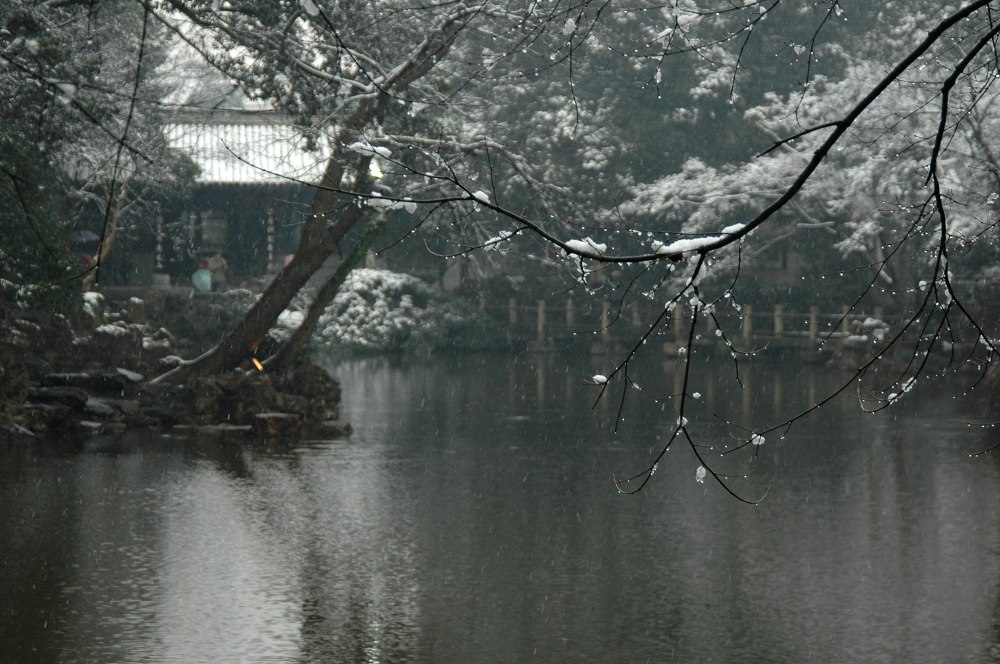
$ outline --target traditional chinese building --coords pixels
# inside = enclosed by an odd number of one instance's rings
[[[157,237],[155,262],[157,271],[170,273],[174,279],[182,278],[205,256],[220,252],[226,257],[233,282],[262,275],[278,267],[296,248],[304,214],[312,195],[310,185],[319,181],[329,152],[322,140],[312,140],[303,128],[294,125],[288,116],[270,111],[231,109],[190,109],[175,114],[164,130],[170,148],[188,156],[197,168],[194,189],[184,209],[166,213]]]

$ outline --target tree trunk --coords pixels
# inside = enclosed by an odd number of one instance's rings
[[[353,205],[344,211],[340,219],[324,236],[300,243],[299,249],[290,263],[273,279],[257,301],[244,316],[242,320],[213,348],[201,356],[157,378],[156,381],[167,380],[185,380],[195,377],[228,371],[250,361],[256,348],[263,340],[273,324],[295,296],[337,248],[337,244],[365,213],[361,208]]]
[[[343,260],[334,273],[317,292],[302,323],[293,333],[291,337],[272,358],[266,362],[267,370],[272,371],[283,371],[293,364],[314,333],[321,315],[334,298],[350,273],[360,262],[385,226],[384,217],[379,215],[368,223],[362,235],[354,244],[349,254]]]
[[[90,291],[97,279],[100,270],[114,246],[117,236],[124,207],[123,202],[128,195],[129,188],[127,180],[122,186],[120,193],[116,196],[112,193],[108,195],[106,203],[108,207],[106,214],[106,220],[97,254],[94,258],[93,268],[84,277],[82,288],[84,292]]]

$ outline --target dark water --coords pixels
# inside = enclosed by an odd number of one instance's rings
[[[554,357],[470,358],[449,363],[360,361],[337,366],[355,434],[348,440],[307,442],[275,451],[212,440],[185,442],[167,438],[92,442],[83,450],[0,450],[0,662],[752,662],[965,662],[1000,661],[1000,467],[994,458],[969,459],[968,453],[993,442],[993,430],[968,427],[967,419],[986,420],[983,410],[948,399],[940,385],[917,390],[887,416],[861,416],[850,398],[833,404],[780,439],[772,433],[755,462],[730,455],[727,469],[752,471],[736,488],[750,497],[774,484],[765,502],[755,508],[736,501],[711,482],[695,482],[696,459],[681,445],[670,451],[647,490],[629,498],[615,494],[610,474],[640,470],[675,420],[668,403],[652,401],[677,389],[672,365],[648,366],[636,373],[643,390],[631,392],[619,434],[609,430],[618,403],[605,401],[590,409],[595,390],[580,378],[607,367],[589,359],[565,363]],[[830,372],[748,370],[742,376],[747,390],[733,391],[729,374],[699,386],[706,406],[761,426],[781,409],[823,393]],[[728,430],[701,409],[690,414],[706,445],[728,442]]]

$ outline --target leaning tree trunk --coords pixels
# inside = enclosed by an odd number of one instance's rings
[[[318,188],[296,252],[291,262],[279,272],[239,323],[214,347],[201,356],[179,366],[154,380],[184,380],[229,371],[251,360],[256,349],[279,316],[308,281],[321,267],[327,258],[335,252],[339,242],[361,218],[364,210],[356,204],[343,204],[339,218],[332,227],[327,228],[327,216],[338,203],[336,191],[345,172],[345,165],[332,155],[327,164],[321,184]]]
[[[350,252],[342,261],[335,272],[319,289],[302,322],[289,339],[274,356],[268,359],[265,363],[269,371],[281,371],[292,365],[305,347],[315,331],[321,315],[332,301],[350,273],[360,262],[385,226],[383,215],[379,215],[368,223],[360,238],[355,242]]]
[[[271,282],[257,301],[234,328],[213,349],[191,362],[185,364],[159,378],[173,380],[183,380],[227,371],[250,362],[256,349],[279,316],[296,295],[336,249],[337,243],[357,222],[363,213],[359,207],[350,207],[337,223],[321,241],[300,248],[292,260]]]

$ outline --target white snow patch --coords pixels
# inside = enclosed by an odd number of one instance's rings
[[[117,373],[123,376],[129,380],[133,382],[140,382],[144,380],[144,376],[142,374],[126,369],[118,367],[116,370]]]
[[[169,339],[162,339],[158,340],[147,337],[143,337],[142,346],[144,350],[151,351],[170,350],[172,347],[171,343]]]
[[[129,331],[125,328],[117,325],[109,324],[104,324],[95,328],[94,332],[98,334],[103,334],[111,336],[126,336]]]
[[[732,235],[746,228],[746,224],[739,223],[735,224],[730,224],[720,231],[721,235],[706,235],[702,237],[687,237],[668,243],[661,242],[657,240],[653,242],[653,251],[659,254],[682,254],[691,251],[697,251],[713,243],[723,239],[727,235]]]
[[[566,241],[565,244],[568,249],[585,254],[590,254],[603,255],[607,250],[607,243],[599,243],[588,237],[582,240],[574,239]]]
[[[83,293],[83,311],[92,318],[97,319],[103,307],[104,297],[99,293],[91,291]]]
[[[501,231],[498,235],[490,238],[483,243],[483,247],[492,251],[500,251],[504,248],[499,246],[506,242],[516,234],[512,231],[506,231]]]
[[[69,104],[75,97],[77,91],[77,87],[74,83],[59,81],[61,82],[53,82],[55,86],[61,93],[59,99],[64,103]]]
[[[305,319],[305,314],[300,311],[285,310],[278,316],[277,323],[279,326],[293,329],[299,327]]]
[[[655,35],[653,41],[665,42],[669,40],[672,35],[673,31],[673,27],[668,27],[663,30]]]
[[[378,192],[373,192],[370,198],[366,199],[366,204],[371,207],[382,207],[391,209],[398,206],[402,206],[398,202],[382,198],[381,194]]]
[[[681,254],[691,251],[696,251],[721,239],[721,236],[704,236],[706,237],[688,238],[679,239],[667,244],[657,241],[652,242],[652,247],[655,253],[660,254]]]
[[[391,157],[391,150],[383,146],[374,146],[367,141],[357,141],[347,146],[347,149],[365,155],[374,154],[387,159]]]

